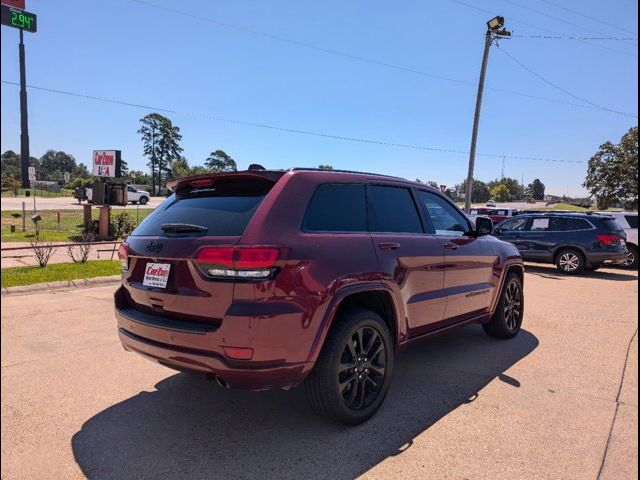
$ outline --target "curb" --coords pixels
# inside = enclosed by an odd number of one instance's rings
[[[12,295],[16,295],[36,293],[49,290],[60,290],[76,288],[84,288],[102,285],[115,284],[121,282],[121,276],[117,275],[111,276],[97,277],[54,282],[40,283],[30,285],[10,287],[5,287],[1,289],[1,296]]]

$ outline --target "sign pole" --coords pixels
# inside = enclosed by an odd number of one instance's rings
[[[20,98],[21,130],[21,173],[22,187],[26,189],[30,188],[30,181],[28,171],[30,160],[29,144],[28,125],[26,79],[25,50],[23,39],[23,31],[21,28],[19,32],[20,38],[19,44]],[[35,196],[34,203],[35,205]]]

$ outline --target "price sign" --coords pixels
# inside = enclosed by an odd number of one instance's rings
[[[19,9],[2,4],[1,7],[1,24],[4,25],[34,33],[37,31],[37,18],[35,14]]]

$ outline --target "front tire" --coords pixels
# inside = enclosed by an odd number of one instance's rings
[[[524,298],[522,282],[518,274],[512,272],[508,274],[506,279],[495,311],[489,322],[482,325],[485,332],[492,337],[502,339],[509,339],[515,337],[520,331],[524,313]]]
[[[585,268],[585,261],[581,252],[575,249],[564,249],[557,254],[555,263],[557,268],[561,273],[569,275],[574,275],[582,273]]]
[[[381,405],[389,388],[393,366],[393,341],[387,325],[381,317],[372,311],[361,309],[352,309],[336,318],[317,361],[310,375],[305,379],[304,386],[307,397],[313,409],[320,414],[340,423],[355,425],[362,423],[372,417]]]
[[[146,197],[141,197],[139,200],[139,204],[141,205],[145,205],[147,204],[149,199]]]

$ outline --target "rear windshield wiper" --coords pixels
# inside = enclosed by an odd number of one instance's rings
[[[194,224],[180,223],[163,223],[160,228],[166,232],[174,232],[178,233],[187,232],[206,232],[208,229],[208,227]]]

